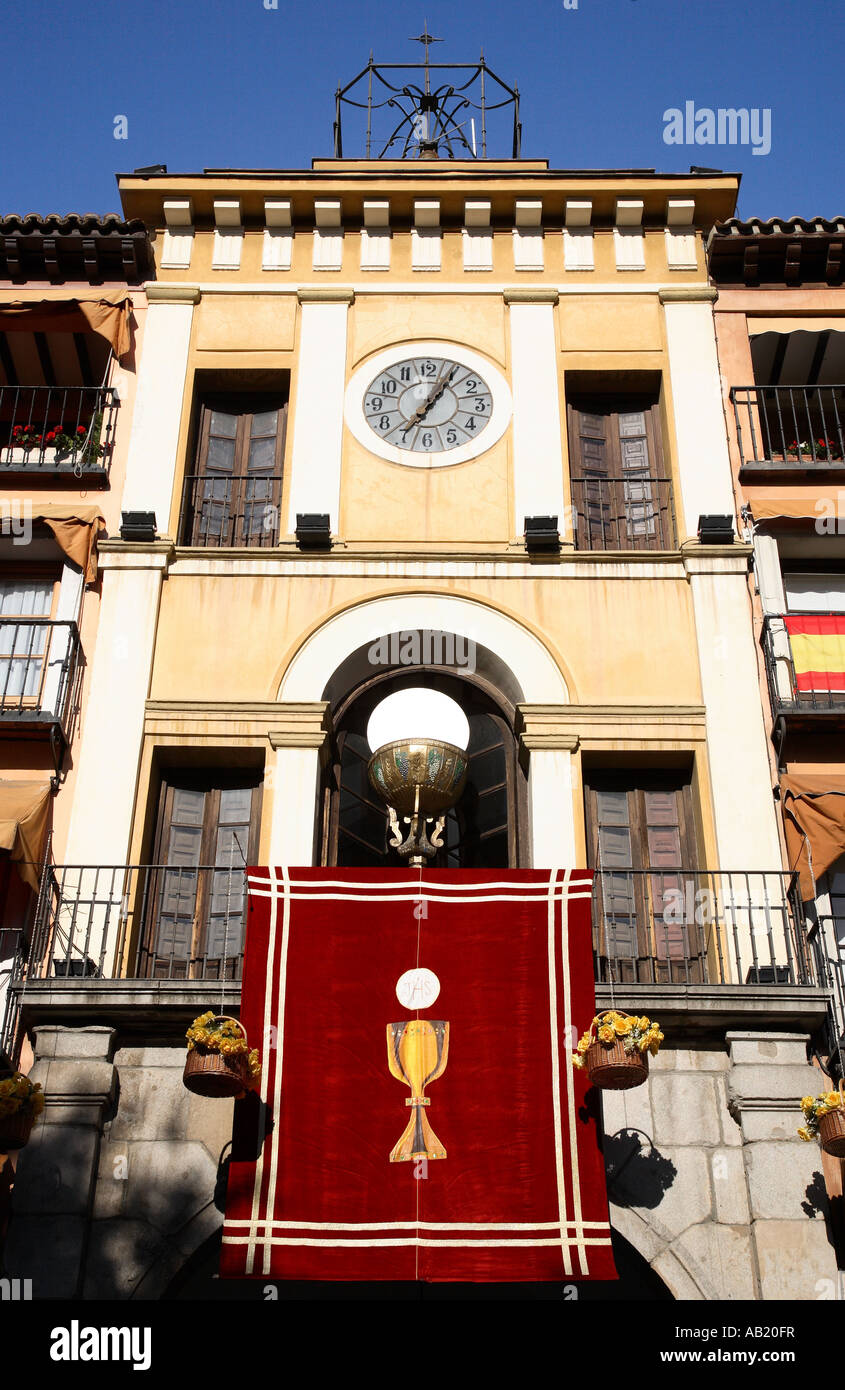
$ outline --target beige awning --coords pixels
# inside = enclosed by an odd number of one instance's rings
[[[806,901],[815,897],[815,884],[837,859],[845,853],[845,775],[825,774],[788,775],[781,778],[781,796],[790,868],[799,872],[802,899]]]
[[[19,329],[34,332],[65,331],[69,332],[89,330],[105,338],[119,359],[128,351],[130,344],[129,317],[133,303],[124,291],[87,298],[0,301],[0,331]]]
[[[33,890],[38,891],[40,868],[43,860],[51,801],[51,787],[49,783],[29,781],[9,781],[0,779],[0,850],[7,852],[16,864],[21,877]]]
[[[756,493],[750,488],[745,488],[745,494],[750,505],[755,523],[779,518],[795,520],[817,521],[826,514],[824,508],[818,505],[823,499],[818,485],[807,487],[785,487],[773,488],[764,493]]]
[[[54,503],[40,503],[33,506],[32,521],[41,521],[49,527],[62,551],[84,571],[86,584],[94,583],[97,577],[96,544],[99,534],[105,530],[105,522],[99,508],[94,506]]]

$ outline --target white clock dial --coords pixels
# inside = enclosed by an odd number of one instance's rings
[[[432,355],[408,358],[390,364],[371,380],[363,402],[364,415],[371,430],[383,441],[403,451],[427,454],[448,452],[472,442],[479,437],[491,420],[493,412],[492,392],[480,373],[456,360]]]
[[[344,405],[345,423],[357,441],[370,452],[394,464],[421,469],[450,467],[471,461],[493,447],[502,437],[512,417],[512,399],[507,379],[488,357],[465,345],[455,345],[444,339],[426,339],[397,344],[373,353],[352,372],[346,387]]]

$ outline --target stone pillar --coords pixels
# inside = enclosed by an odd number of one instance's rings
[[[826,1086],[826,1077],[807,1063],[808,1035],[799,1033],[728,1032],[727,1037],[732,1065],[728,1077],[728,1100],[731,1113],[740,1122],[761,1298],[808,1301],[834,1297],[837,1284],[836,1256],[829,1241],[825,1218],[827,1205],[820,1148],[798,1138],[801,1096],[820,1093]]]
[[[520,758],[528,761],[529,779],[529,806],[532,866],[536,868],[575,867],[583,860],[578,852],[575,827],[574,784],[572,761],[580,740],[570,727],[571,712],[567,706],[519,704],[517,708],[516,731],[519,741]]]
[[[41,1026],[36,1028],[35,1063],[29,1075],[42,1085],[46,1098],[45,1110],[18,1162],[4,1262],[11,1276],[32,1279],[35,1299],[68,1299],[81,1296],[85,1260],[103,1125],[114,1099],[116,1071],[111,1059],[115,1030],[108,1027]]]
[[[269,864],[305,867],[320,861],[315,842],[321,767],[327,754],[330,725],[328,701],[280,703],[268,738],[276,754],[272,772],[273,803],[269,855]]]

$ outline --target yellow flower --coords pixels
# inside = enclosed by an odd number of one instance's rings
[[[613,1028],[605,1024],[601,1026],[598,1031],[598,1037],[600,1041],[610,1044],[614,1042],[615,1036]]]
[[[631,1019],[616,1015],[614,1022],[616,1030],[617,1036],[625,1036],[631,1033],[633,1023]]]
[[[801,1099],[801,1108],[805,1115],[811,1113],[813,1110],[815,1105],[815,1101],[813,1097],[808,1096]]]
[[[583,1053],[587,1051],[592,1042],[591,1036],[589,1032],[584,1034],[577,1044],[578,1053]]]
[[[813,1137],[807,1128],[801,1126],[797,1132],[801,1139],[810,1143]]]
[[[842,1098],[839,1092],[829,1092],[824,1095],[823,1099],[828,1111],[833,1111],[841,1107]]]
[[[581,1053],[575,1053],[572,1057],[573,1066],[578,1069],[584,1069],[584,1062]]]

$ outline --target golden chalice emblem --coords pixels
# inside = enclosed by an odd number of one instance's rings
[[[448,1062],[449,1022],[417,1019],[387,1024],[388,1065],[392,1075],[411,1088],[411,1097],[404,1102],[414,1111],[405,1130],[390,1154],[391,1163],[420,1158],[441,1159],[446,1157],[446,1151],[432,1130],[424,1108],[430,1104],[429,1098],[424,1095],[425,1087],[442,1075]]]

